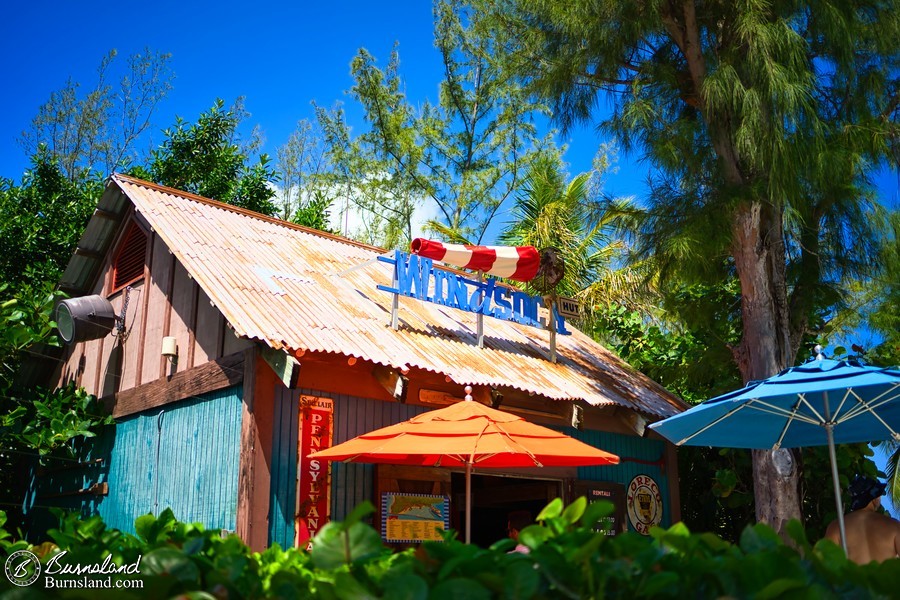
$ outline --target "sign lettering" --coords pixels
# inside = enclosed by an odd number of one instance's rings
[[[379,257],[380,261],[394,264],[394,280],[396,287],[377,285],[380,290],[500,319],[540,328],[546,328],[547,320],[539,317],[539,308],[544,306],[542,298],[497,285],[495,279],[489,278],[480,282],[440,269],[435,269],[431,259],[395,250],[393,258]],[[557,310],[555,327],[558,334],[567,335],[571,333],[565,326],[565,318]]]
[[[571,298],[563,297],[558,297],[557,302],[557,309],[562,316],[566,318],[575,319],[579,318],[581,313],[581,304],[577,301]]]
[[[330,520],[330,479],[331,469],[330,462],[306,458],[309,453],[331,447],[333,423],[333,401],[327,398],[300,396],[299,437],[298,486],[295,537],[295,545],[310,549],[312,537]]]
[[[627,508],[630,522],[634,529],[642,535],[649,535],[650,528],[661,523],[663,508],[662,498],[658,484],[653,478],[645,475],[637,475],[630,483],[627,489]]]

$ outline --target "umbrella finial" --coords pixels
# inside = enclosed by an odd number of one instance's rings
[[[825,357],[823,353],[823,348],[820,344],[816,344],[813,349],[816,354],[815,359],[815,360],[819,361],[824,360]]]
[[[465,394],[465,401],[469,402],[473,400],[473,398],[471,394],[473,390],[472,386],[468,385],[467,384],[464,388]]]

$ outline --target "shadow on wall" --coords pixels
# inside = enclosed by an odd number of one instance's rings
[[[44,459],[46,464],[39,464],[36,458],[29,472],[29,480],[23,507],[26,529],[25,536],[31,543],[40,543],[47,539],[46,531],[59,526],[59,520],[53,513],[54,509],[79,513],[83,518],[99,514],[101,504],[109,493],[108,477],[116,426],[108,425],[95,438],[79,438],[73,441],[73,456],[53,457]]]

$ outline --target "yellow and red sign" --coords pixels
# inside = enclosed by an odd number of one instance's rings
[[[635,531],[643,535],[648,535],[651,527],[659,525],[662,519],[663,504],[659,486],[654,479],[646,475],[638,475],[628,484],[626,506],[630,522]]]
[[[333,399],[309,396],[301,396],[299,410],[299,442],[298,483],[295,546],[304,546],[309,549],[313,537],[330,519],[330,479],[331,469],[330,462],[307,458],[310,453],[329,448],[332,442],[333,418]]]

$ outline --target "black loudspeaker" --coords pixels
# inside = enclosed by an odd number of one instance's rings
[[[102,338],[110,333],[116,326],[117,317],[111,302],[99,295],[93,295],[64,300],[57,305],[56,312],[56,318],[57,326],[60,336],[65,343],[70,344]]]

